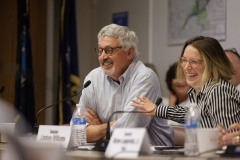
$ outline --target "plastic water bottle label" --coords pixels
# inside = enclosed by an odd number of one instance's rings
[[[198,121],[196,120],[185,120],[185,128],[188,129],[194,128],[198,128]]]
[[[72,118],[72,124],[75,125],[85,125],[86,123],[86,118]]]

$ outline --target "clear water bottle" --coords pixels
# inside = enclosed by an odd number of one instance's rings
[[[87,143],[86,136],[86,113],[84,109],[83,111],[83,107],[79,104],[77,104],[76,107],[75,111],[73,112],[72,121],[72,134],[73,142],[75,146],[84,145]]]
[[[198,110],[197,104],[191,104],[187,112],[185,119],[185,138],[184,151],[185,155],[190,156],[198,156],[199,154],[198,149],[198,145],[196,132],[197,128],[199,128],[201,118],[199,108]]]

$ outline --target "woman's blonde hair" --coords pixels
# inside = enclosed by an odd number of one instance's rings
[[[226,80],[230,80],[232,75],[235,73],[232,65],[230,61],[226,55],[222,47],[218,41],[211,37],[197,36],[195,37],[190,39],[186,41],[182,50],[180,58],[181,57],[182,57],[187,46],[190,45],[197,49],[203,58],[204,70],[201,80],[198,85],[202,86],[211,78],[213,78],[216,84],[220,79]],[[185,81],[186,79],[182,66],[178,63],[177,72],[177,79],[180,81]]]

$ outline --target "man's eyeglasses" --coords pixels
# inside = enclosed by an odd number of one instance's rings
[[[115,49],[120,48],[122,48],[122,46],[117,46],[119,47],[115,47],[113,48],[109,47],[102,49],[104,48],[97,48],[99,47],[94,48],[94,49],[98,56],[101,56],[103,51],[105,51],[105,53],[109,56],[113,55]]]
[[[187,58],[181,57],[179,59],[179,64],[183,67],[185,67],[188,61],[189,65],[193,68],[195,68],[199,65],[198,64],[202,63],[203,60],[195,59],[194,58],[189,60],[185,59]]]
[[[240,59],[240,55],[239,54],[235,48],[229,48],[231,49],[226,49],[223,51],[228,52],[232,52],[234,54]]]

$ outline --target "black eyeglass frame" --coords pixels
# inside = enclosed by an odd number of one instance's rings
[[[231,48],[223,50],[226,52],[232,52],[234,54],[240,59],[240,56],[236,49],[237,48]]]
[[[112,56],[114,52],[115,49],[120,48],[124,48],[121,46],[117,46],[119,47],[112,47],[114,48],[110,47],[103,48],[97,48],[99,47],[94,48],[95,53],[99,56],[101,56],[104,50],[105,52],[108,56]],[[99,50],[100,49],[101,49],[101,54],[98,53],[100,53]],[[112,53],[107,53],[110,52]]]

